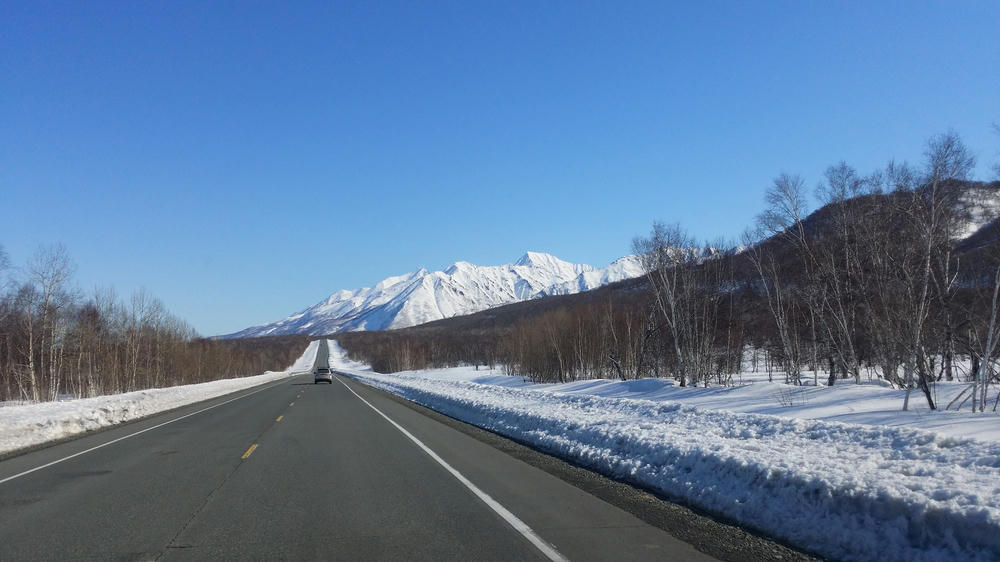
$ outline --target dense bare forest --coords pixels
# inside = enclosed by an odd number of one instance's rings
[[[281,370],[293,363],[308,343],[307,336],[288,336],[247,341],[202,339],[189,325],[167,312],[159,300],[144,291],[138,291],[125,301],[110,289],[99,290],[85,299],[72,285],[73,264],[64,246],[41,248],[25,267],[15,276],[8,255],[0,249],[0,334],[0,400],[54,400],[64,396],[87,397],[257,374],[267,370]]]
[[[950,133],[929,139],[920,168],[893,162],[865,176],[843,162],[830,166],[813,193],[821,207],[810,214],[806,182],[797,175],[780,174],[765,192],[766,207],[739,243],[725,244],[695,240],[678,224],[654,224],[649,234],[635,239],[632,250],[643,258],[647,276],[581,295],[545,299],[401,330],[336,335],[349,354],[383,372],[467,364],[503,366],[511,373],[540,381],[560,382],[589,378],[673,377],[680,385],[731,385],[743,369],[764,370],[790,384],[834,384],[837,379],[880,379],[907,390],[905,408],[914,389],[931,408],[996,409],[1000,397],[989,394],[998,381],[997,362],[1000,346],[1000,224],[996,219],[974,233],[966,230],[1000,202],[1000,184],[969,181],[976,160],[957,135]],[[932,386],[940,380],[966,380],[970,387],[951,404],[936,404]]]

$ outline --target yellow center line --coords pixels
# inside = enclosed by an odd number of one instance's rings
[[[280,415],[276,420],[276,422],[279,422],[283,419],[283,415]]]
[[[241,458],[243,459],[247,459],[254,451],[258,446],[257,444],[252,444],[248,449],[242,456]]]
[[[290,403],[289,406],[293,406],[295,402],[294,401]]]

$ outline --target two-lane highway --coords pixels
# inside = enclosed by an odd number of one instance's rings
[[[314,385],[311,372],[0,462],[0,559],[216,559],[559,559],[706,559],[687,544],[566,483],[346,377],[336,376],[333,384]],[[325,341],[316,357],[318,366],[327,362]]]

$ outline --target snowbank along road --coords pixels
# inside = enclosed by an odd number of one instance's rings
[[[211,558],[458,559],[710,559],[690,545],[589,494],[358,382],[338,376],[334,385],[315,385],[309,372],[0,461],[0,559],[207,559]],[[325,343],[315,357],[318,366],[328,362]]]
[[[567,459],[576,464],[705,509],[831,559],[901,561],[1000,560],[1000,443],[902,426],[896,427],[704,409],[673,400],[659,401],[617,396],[641,389],[662,389],[662,381],[649,379],[624,383],[589,381],[559,385],[532,384],[516,377],[488,373],[478,377],[470,367],[384,375],[350,366],[337,371],[450,416]],[[961,428],[971,429],[966,416],[947,416]],[[334,345],[334,363],[343,362],[342,351]],[[703,389],[709,393],[732,393],[737,389]],[[980,425],[980,434],[989,436],[988,423]],[[825,400],[844,393],[826,390]]]

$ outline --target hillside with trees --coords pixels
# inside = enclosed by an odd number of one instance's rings
[[[509,373],[548,383],[594,378],[672,377],[680,385],[730,385],[743,368],[761,371],[795,385],[878,379],[906,391],[906,408],[914,389],[931,409],[967,407],[977,411],[996,410],[997,359],[1000,349],[1000,221],[995,220],[1000,202],[1000,182],[984,183],[969,179],[976,161],[957,135],[949,133],[929,139],[920,168],[894,162],[865,176],[842,161],[829,167],[814,194],[821,207],[809,213],[809,192],[802,177],[781,173],[765,193],[765,209],[739,242],[727,245],[696,240],[679,224],[654,223],[649,234],[635,239],[632,249],[643,258],[646,276],[577,295],[545,298],[400,330],[333,335],[351,356],[385,372],[460,365],[503,365]],[[941,380],[970,382],[968,389],[951,404],[936,404],[933,385]]]

